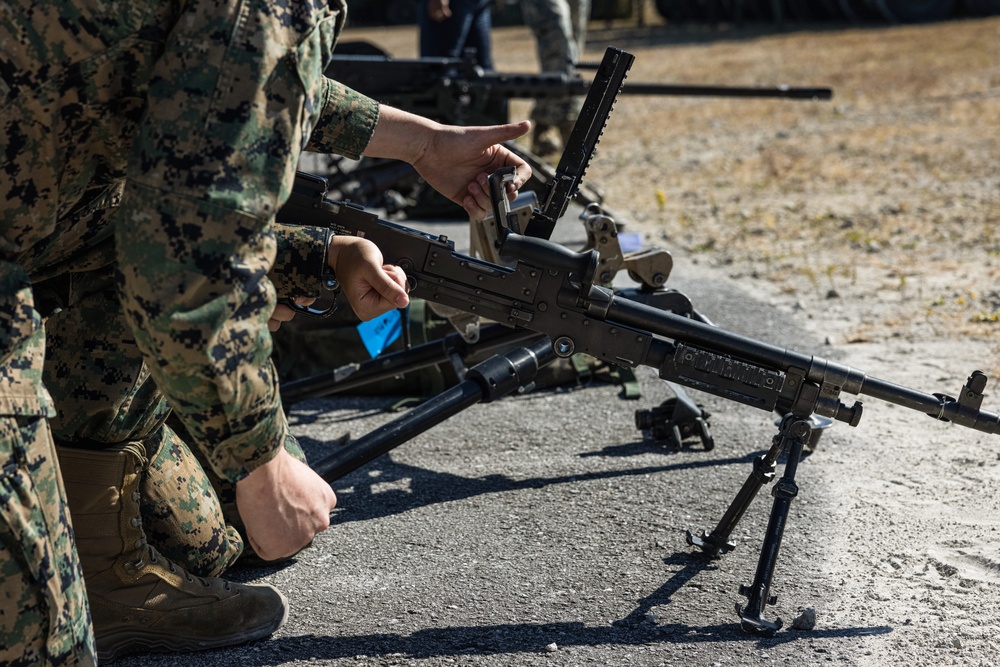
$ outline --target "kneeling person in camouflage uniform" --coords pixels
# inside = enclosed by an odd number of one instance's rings
[[[372,243],[319,230],[275,225],[273,216],[287,198],[301,150],[408,160],[434,188],[480,218],[490,207],[485,175],[505,165],[518,167],[511,198],[531,171],[500,144],[527,132],[529,124],[456,129],[380,105],[322,76],[345,17],[345,1],[229,0],[178,3],[159,0],[10,0],[0,12],[0,332],[0,660],[3,664],[90,664],[140,650],[185,651],[228,645],[267,636],[282,624],[288,608],[273,587],[237,584],[218,578],[248,548],[267,561],[295,554],[328,526],[335,494],[297,455],[279,399],[269,332],[291,315],[277,298],[314,298],[332,269],[359,317],[368,318],[407,303],[401,270],[386,265]],[[248,543],[224,520],[214,484],[230,485]],[[168,415],[184,428],[186,442],[170,427]]]

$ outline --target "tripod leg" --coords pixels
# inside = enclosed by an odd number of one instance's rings
[[[810,438],[811,428],[808,420],[788,415],[782,421],[779,437],[784,445],[788,445],[788,457],[782,478],[777,482],[772,490],[774,500],[754,580],[750,586],[740,586],[740,594],[749,598],[746,607],[736,606],[736,610],[741,619],[741,627],[746,632],[770,637],[783,625],[780,617],[770,622],[763,617],[765,606],[776,602],[776,597],[769,594],[779,550],[790,506],[799,491],[794,479],[803,448]]]
[[[772,438],[772,446],[765,455],[756,457],[753,464],[753,469],[735,498],[711,533],[704,531],[700,536],[687,531],[687,544],[699,547],[705,553],[713,558],[735,549],[735,544],[729,541],[729,537],[755,497],[762,486],[773,481],[775,470],[775,463],[784,445],[779,435]]]

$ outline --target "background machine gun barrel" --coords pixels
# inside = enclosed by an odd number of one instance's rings
[[[515,73],[484,70],[470,58],[394,58],[387,55],[339,55],[334,53],[327,72],[329,76],[359,92],[392,105],[451,124],[476,125],[508,122],[508,102],[513,99],[540,99],[587,95],[592,84],[591,79],[564,73]],[[795,99],[804,100],[828,100],[832,98],[831,88],[818,86],[798,87],[783,85],[764,87],[633,82],[624,86],[619,94],[641,96],[681,96]],[[591,64],[580,64],[579,69],[598,68]]]
[[[341,44],[340,49],[363,50],[364,54],[334,53],[326,74],[361,93],[385,103],[444,123],[465,126],[509,123],[509,103],[515,99],[554,99],[587,95],[596,82],[593,78],[561,73],[514,73],[483,70],[468,53],[464,58],[391,58],[372,45],[362,42]],[[341,193],[342,197],[370,207],[382,208],[391,213],[402,210],[415,213],[418,218],[423,211],[432,210],[437,215],[463,215],[460,208],[450,206],[422,184],[411,166],[397,161],[365,158],[352,169],[330,169],[330,189]],[[829,100],[833,96],[830,88],[817,86],[797,87],[782,85],[767,87],[655,83],[626,84],[619,92],[624,96],[683,96],[761,98],[781,98],[795,100]],[[545,161],[513,141],[507,147],[529,162],[533,170],[533,180],[525,189],[544,190],[552,181],[551,167]],[[601,193],[589,187],[579,190],[578,198],[584,205],[603,202]],[[579,63],[579,70],[599,70],[598,63]],[[387,197],[383,192],[391,186],[394,194]]]

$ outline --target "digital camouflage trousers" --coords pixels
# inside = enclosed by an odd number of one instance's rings
[[[66,497],[47,417],[52,415],[51,404],[41,385],[45,334],[28,277],[20,266],[5,261],[0,264],[0,463],[0,665],[93,665],[97,661],[81,566],[77,556]]]
[[[89,615],[57,460],[51,446],[100,449],[129,442],[141,443],[148,463],[140,485],[142,522],[148,540],[160,552],[195,575],[218,576],[238,559],[244,548],[233,486],[212,474],[195,448],[187,446],[179,423],[169,418],[170,410],[149,375],[122,314],[110,270],[98,270],[57,282],[58,287],[37,289],[53,299],[51,315],[43,321],[36,311],[29,319],[38,327],[27,350],[9,332],[1,331],[5,351],[18,348],[9,364],[18,370],[28,361],[41,366],[44,345],[44,373],[39,372],[56,411],[22,417],[16,408],[3,411],[14,415],[0,418],[0,457],[4,464],[0,500],[4,520],[0,527],[0,664],[88,664],[94,654]],[[0,304],[0,308],[15,315],[27,312],[25,304]],[[286,446],[295,456],[305,459],[291,437]],[[28,307],[31,303],[31,289],[26,283],[22,292]],[[0,404],[12,402],[0,394]],[[0,366],[0,382],[6,368]]]
[[[590,12],[590,0],[522,0],[521,7],[525,25],[530,26],[535,38],[540,69],[544,72],[563,72],[575,75],[575,65],[582,59],[586,36],[586,28]],[[568,96],[561,99],[554,98],[538,100],[532,110],[531,118],[536,125],[558,127],[575,122],[582,107],[584,98],[580,96]]]

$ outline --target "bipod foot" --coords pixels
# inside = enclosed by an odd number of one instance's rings
[[[714,439],[710,434],[708,422],[709,413],[693,401],[683,388],[670,382],[666,383],[676,397],[665,400],[660,406],[647,410],[635,410],[635,422],[638,429],[648,433],[653,439],[659,441],[664,440],[672,447],[678,449],[682,448],[684,440],[692,436],[698,436],[706,452],[714,449]]]
[[[702,552],[712,558],[716,558],[736,548],[735,543],[728,541],[724,536],[718,535],[714,532],[702,531],[701,535],[696,535],[688,529],[687,534],[687,541],[688,545],[695,546],[702,550]]]
[[[782,450],[783,442],[777,435],[772,441],[772,446],[765,455],[756,457],[753,463],[753,468],[737,495],[711,533],[703,531],[699,537],[687,530],[687,541],[689,545],[698,547],[710,557],[717,557],[735,548],[735,543],[729,541],[729,537],[762,486],[773,481],[775,472],[775,461]]]
[[[747,596],[749,602],[746,607],[742,607],[738,602],[735,606],[736,612],[741,620],[741,629],[749,634],[765,637],[772,637],[783,625],[782,618],[776,618],[773,622],[763,618],[763,611],[765,604],[775,605],[777,601],[776,596],[767,596],[765,591],[741,585],[739,594]]]

